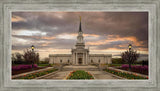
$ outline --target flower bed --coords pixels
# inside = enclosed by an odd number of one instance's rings
[[[148,77],[145,78],[145,77],[138,76],[137,74],[131,74],[127,73],[114,70],[110,69],[106,69],[104,70],[108,72],[116,75],[122,77],[129,79],[148,79]]]
[[[66,79],[73,79],[71,80],[76,79],[94,79],[94,77],[88,72],[86,72],[82,70],[79,70],[71,72],[70,73]]]
[[[135,65],[133,66],[132,64],[131,69],[132,70],[130,71],[139,73],[143,74],[148,75],[148,66],[143,66],[137,65],[139,66]],[[129,65],[123,65],[122,64],[121,69],[125,70],[129,70]]]
[[[31,69],[32,67],[32,65],[20,65],[16,66],[12,66],[12,71],[17,71],[22,70]],[[36,68],[38,67],[37,64],[34,64],[33,67]]]
[[[25,75],[15,78],[12,79],[34,79],[34,78],[42,76],[48,74],[57,70],[58,69],[51,69],[47,70],[38,72]]]

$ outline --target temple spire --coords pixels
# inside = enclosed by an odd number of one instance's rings
[[[80,23],[79,28],[79,32],[82,32],[81,25],[81,15],[80,18]]]

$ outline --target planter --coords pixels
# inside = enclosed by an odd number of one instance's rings
[[[87,79],[85,80],[94,79],[94,77],[88,72],[82,70],[78,70],[76,71],[70,72],[68,76],[67,75],[66,79],[71,80],[76,80],[74,79],[79,80],[77,79],[81,80],[83,80]]]

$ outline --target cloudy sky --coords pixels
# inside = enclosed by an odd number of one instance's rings
[[[82,18],[82,30],[84,34],[84,38],[86,47],[90,49],[90,53],[94,54],[95,53],[102,54],[106,53],[107,54],[113,54],[113,57],[117,57],[121,54],[120,53],[128,49],[128,44],[130,43],[132,44],[134,49],[145,56],[148,54],[148,13],[146,12],[12,12],[12,53],[18,52],[23,53],[23,50],[30,48],[31,45],[33,45],[37,48],[35,50],[40,53],[40,58],[48,57],[49,54],[66,54],[71,53],[71,48],[74,48],[74,46],[76,42],[77,33],[79,28],[79,16],[83,17]]]

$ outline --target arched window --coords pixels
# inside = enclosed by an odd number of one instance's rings
[[[70,60],[68,58],[68,64]]]

